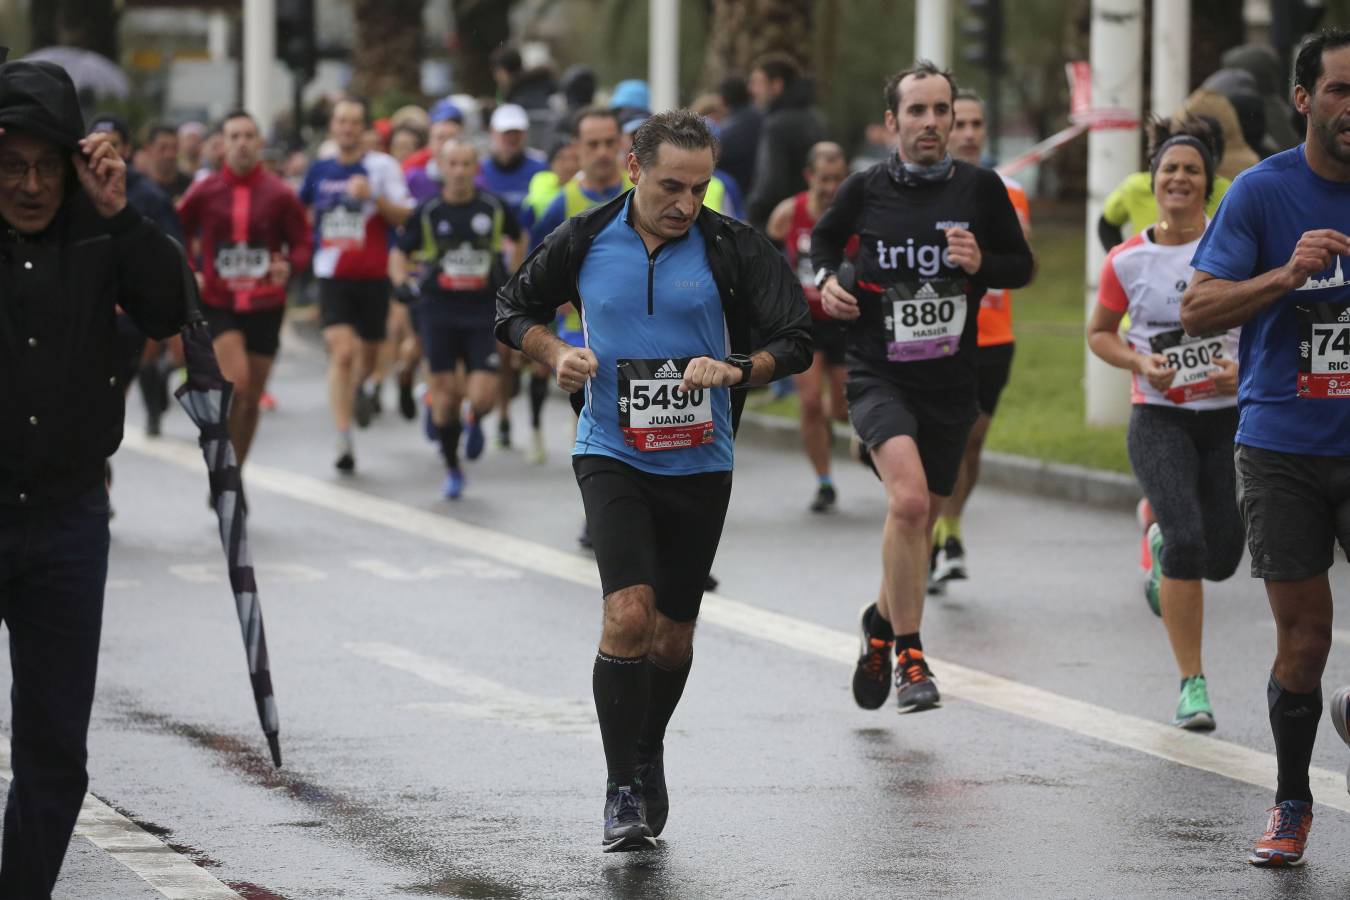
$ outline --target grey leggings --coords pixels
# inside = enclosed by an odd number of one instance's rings
[[[1244,531],[1237,504],[1233,446],[1238,417],[1236,408],[1198,411],[1136,403],[1129,422],[1127,448],[1132,467],[1152,507],[1164,539],[1160,566],[1165,577],[1176,579],[1221,581],[1234,574],[1244,551]]]

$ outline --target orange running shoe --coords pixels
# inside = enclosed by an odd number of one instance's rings
[[[269,392],[264,391],[260,397],[259,404],[259,408],[264,411],[274,411],[277,405],[275,397]]]
[[[1269,818],[1266,830],[1248,857],[1249,864],[1265,867],[1289,867],[1302,865],[1305,861],[1304,854],[1308,832],[1313,818],[1311,802],[1290,799],[1278,804],[1269,810]]]

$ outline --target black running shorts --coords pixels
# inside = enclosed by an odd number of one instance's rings
[[[846,325],[834,320],[829,321],[813,320],[811,324],[811,333],[815,353],[825,353],[827,366],[841,366],[845,364],[847,337]]]
[[[1015,344],[1010,343],[978,348],[976,354],[977,388],[977,397],[980,413],[993,417],[1001,395],[1009,380]]]
[[[377,342],[385,339],[391,290],[389,280],[383,279],[357,280],[324,278],[318,280],[318,287],[321,323],[324,328],[340,325],[351,326],[361,339],[368,342]]]
[[[730,471],[677,476],[652,475],[610,457],[592,454],[573,457],[573,465],[584,503],[588,530],[606,596],[625,588],[644,584],[653,587],[657,611],[676,622],[695,620],[718,546],[731,493],[732,475]]]
[[[497,344],[491,321],[477,326],[437,320],[424,315],[420,317],[419,330],[424,354],[431,372],[436,373],[454,371],[460,360],[464,362],[466,372],[484,371],[496,372],[500,363]]]
[[[899,436],[910,436],[916,442],[930,492],[940,496],[950,496],[955,486],[969,433],[978,413],[974,392],[943,392],[930,395],[905,390],[886,379],[864,370],[854,369],[849,372],[846,388],[850,421],[863,444],[869,452],[886,441]]]
[[[203,311],[213,339],[229,331],[236,330],[242,332],[247,354],[275,358],[279,348],[279,338],[285,311],[283,305],[272,309],[245,313],[204,305]]]
[[[1252,577],[1273,581],[1297,581],[1326,572],[1334,562],[1334,547],[1337,540],[1350,561],[1350,456],[1321,456],[1290,454],[1239,444],[1234,447],[1239,507],[1246,527]]]

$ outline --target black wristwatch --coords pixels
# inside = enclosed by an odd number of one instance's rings
[[[748,388],[753,368],[753,363],[750,357],[739,354],[732,354],[724,358],[723,362],[736,367],[740,369],[742,376],[741,381],[732,386],[734,390]]]

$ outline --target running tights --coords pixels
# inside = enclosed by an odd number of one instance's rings
[[[1172,579],[1221,581],[1235,574],[1245,546],[1244,530],[1237,504],[1233,451],[1233,439],[1237,422],[1236,408],[1198,411],[1136,403],[1130,420],[1127,443],[1130,462],[1159,523],[1164,540],[1161,561],[1163,575]]]

